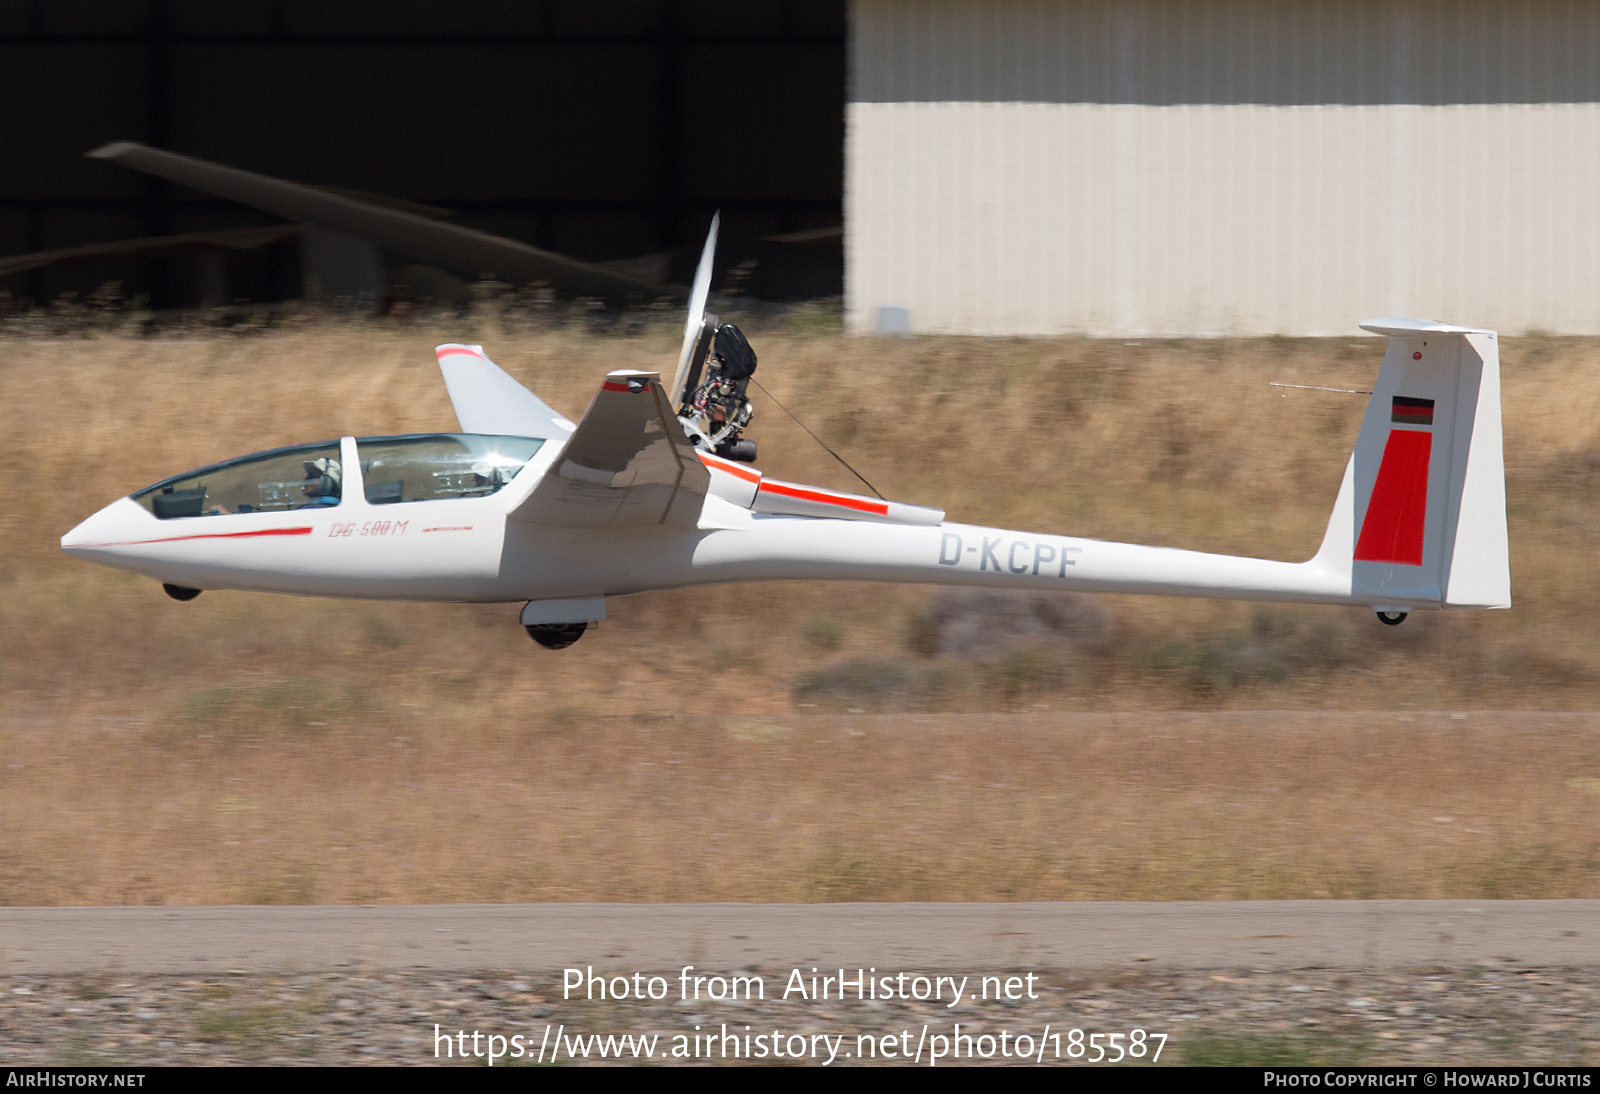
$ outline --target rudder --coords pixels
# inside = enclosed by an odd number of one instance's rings
[[[1387,318],[1364,321],[1361,328],[1390,336],[1387,350],[1317,563],[1349,574],[1351,598],[1374,607],[1403,610],[1420,607],[1510,607],[1497,337],[1495,332],[1423,320]]]

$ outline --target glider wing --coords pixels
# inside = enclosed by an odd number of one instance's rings
[[[295,221],[308,223],[371,243],[395,255],[474,278],[490,270],[500,279],[516,283],[543,281],[566,293],[623,301],[633,296],[681,295],[681,288],[657,285],[522,243],[408,211],[127,141],[117,141],[86,154]]]
[[[447,344],[437,347],[436,354],[451,402],[463,432],[470,433],[535,437],[558,441],[576,429],[572,422],[547,405],[492,362],[478,345]]]
[[[695,527],[711,477],[684,434],[657,373],[621,370],[609,373],[565,447],[543,479],[520,506],[508,515],[512,519],[559,527],[616,529],[658,526]]]

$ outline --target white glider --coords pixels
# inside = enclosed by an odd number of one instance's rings
[[[436,353],[462,432],[344,439],[270,450],[178,475],[110,504],[61,538],[71,555],[153,577],[180,601],[206,590],[237,589],[337,597],[466,602],[527,601],[520,620],[541,645],[561,649],[606,615],[606,597],[712,583],[793,579],[893,581],[1190,596],[1365,606],[1393,625],[1415,609],[1510,607],[1497,340],[1495,332],[1413,319],[1374,319],[1360,325],[1390,340],[1319,551],[1306,563],[1290,563],[952,523],[940,510],[768,478],[750,464],[755,444],[738,436],[750,414],[743,392],[756,358],[736,328],[694,315],[670,393],[656,372],[610,372],[576,426],[495,366],[477,345],[440,345]]]

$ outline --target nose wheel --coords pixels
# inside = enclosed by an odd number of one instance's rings
[[[182,602],[190,601],[199,596],[202,590],[174,585],[169,583],[164,583],[162,587],[166,594],[173,599]]]
[[[1408,613],[1403,611],[1378,611],[1376,614],[1379,621],[1388,626],[1397,626],[1403,622],[1408,617]]]
[[[578,623],[544,624],[530,624],[525,627],[531,638],[544,648],[555,650],[564,649],[574,644],[583,635],[590,625],[587,621]]]

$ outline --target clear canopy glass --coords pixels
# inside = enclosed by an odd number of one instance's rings
[[[366,499],[375,504],[481,497],[493,494],[509,483],[544,442],[540,439],[493,435],[461,434],[428,434],[357,439]]]
[[[343,472],[338,441],[278,448],[248,455],[175,476],[131,495],[160,519],[336,507],[343,499]],[[466,434],[427,434],[357,439],[367,501],[374,504],[481,497],[492,494],[511,481],[544,442],[535,438]]]
[[[161,519],[329,507],[338,505],[342,497],[342,473],[338,441],[278,448],[238,458],[167,479],[131,496]]]

